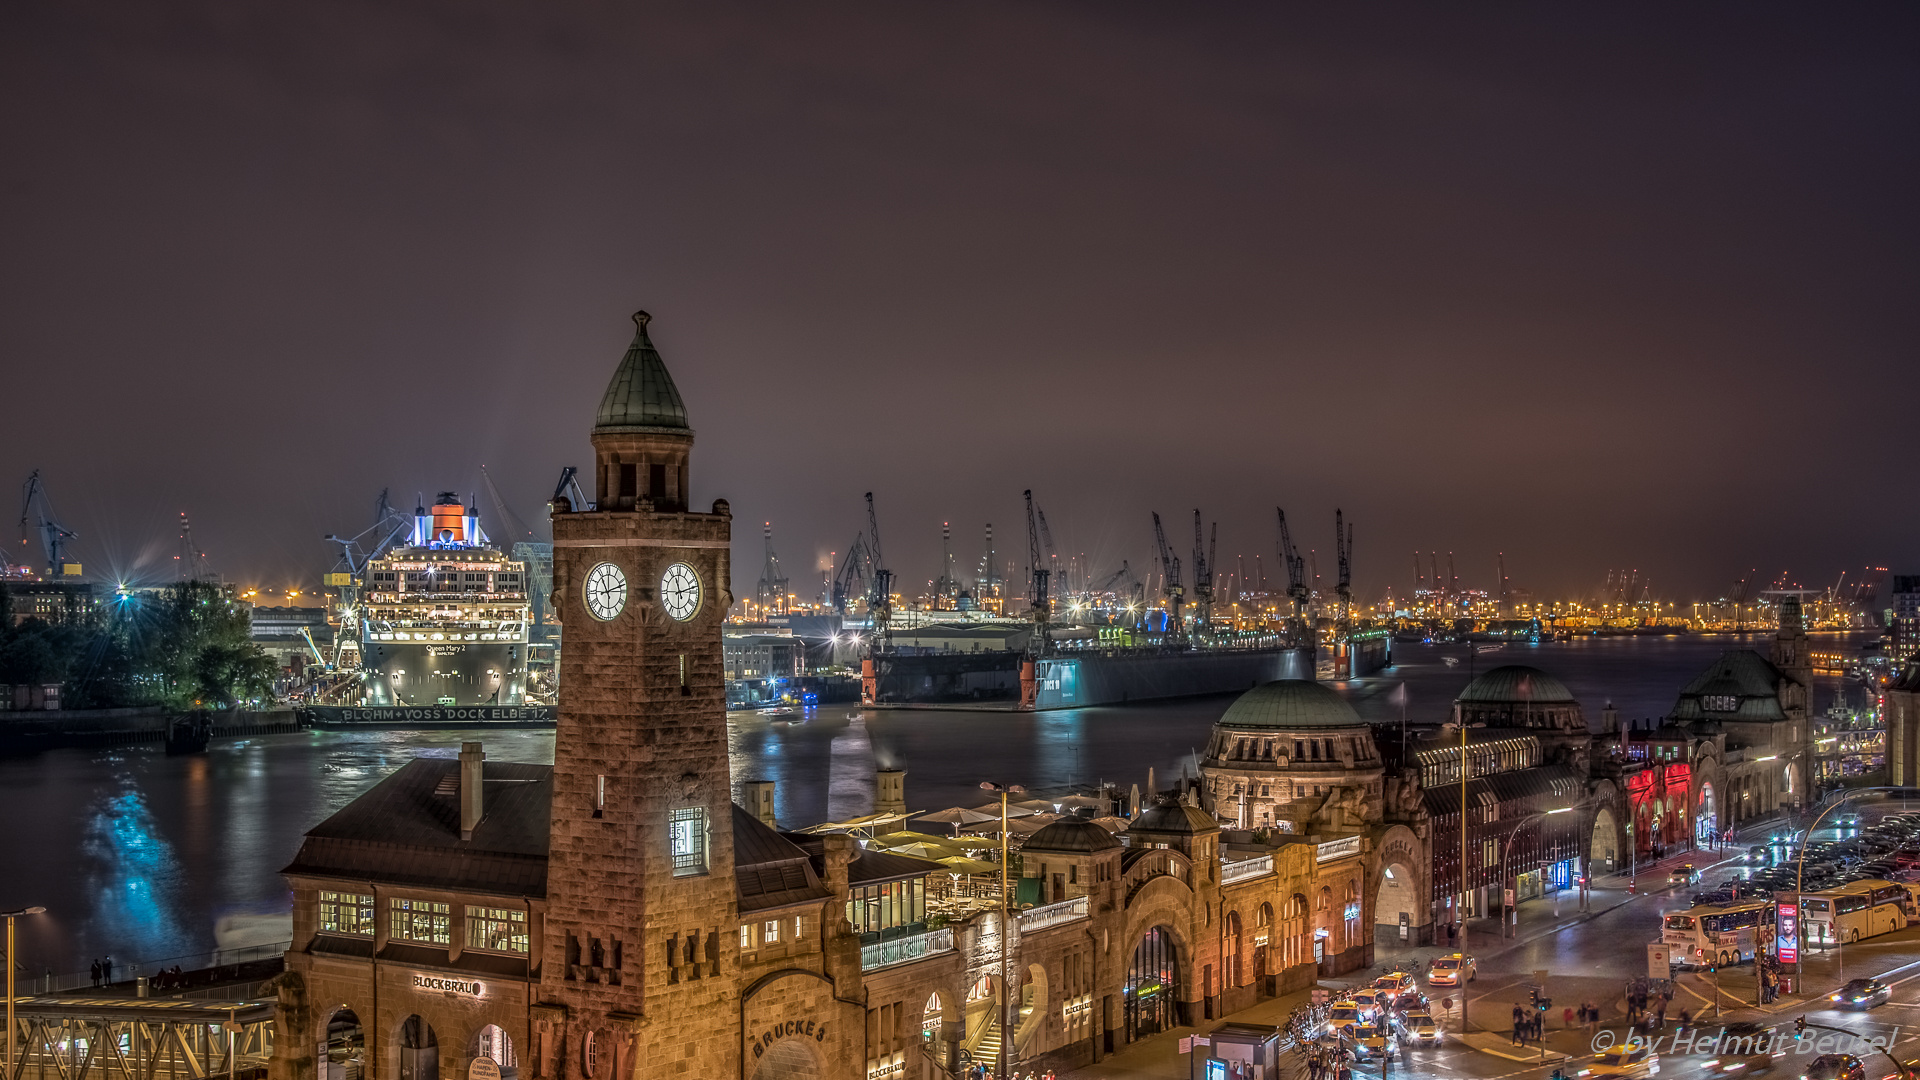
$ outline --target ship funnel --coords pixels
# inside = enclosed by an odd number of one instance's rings
[[[412,539],[412,546],[425,546],[430,540],[430,519],[422,500],[417,502],[414,517],[415,522]]]

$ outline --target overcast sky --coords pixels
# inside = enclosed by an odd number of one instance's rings
[[[1514,582],[1545,593],[1593,591],[1610,568],[1636,568],[1674,600],[1716,595],[1751,568],[1821,586],[1868,563],[1920,573],[1915,480],[1920,274],[1920,13],[1910,5],[1333,6],[1110,4],[651,5],[483,4],[8,3],[0,16],[0,350],[8,376],[0,471],[15,483],[39,467],[91,573],[166,575],[182,509],[217,571],[250,584],[310,582],[330,559],[323,535],[362,528],[377,494],[478,490],[485,464],[519,515],[537,520],[562,466],[588,464],[591,416],[643,306],[696,425],[695,500],[731,500],[737,591],[752,592],[765,519],[796,584],[864,525],[863,491],[876,492],[888,560],[908,591],[936,574],[942,520],[970,569],[990,520],[1006,555],[1024,559],[1023,488],[1036,491],[1059,543],[1104,568],[1149,562],[1155,509],[1188,548],[1194,507],[1221,522],[1221,560],[1272,554],[1275,503],[1325,557],[1337,505],[1356,523],[1358,592],[1411,586],[1413,548],[1454,552],[1464,584],[1488,586],[1500,550]]]

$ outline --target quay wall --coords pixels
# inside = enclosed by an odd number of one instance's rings
[[[176,713],[158,706],[105,709],[0,712],[0,753],[31,753],[60,747],[136,745],[165,742],[169,721]],[[261,710],[237,710],[210,713],[212,737],[229,738],[300,730],[292,709]]]
[[[1283,679],[1312,679],[1315,671],[1311,649],[1277,648],[1273,649],[1101,655],[1040,660],[1036,665],[1036,709],[1066,708],[1242,691],[1267,682]]]

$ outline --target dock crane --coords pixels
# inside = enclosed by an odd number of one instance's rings
[[[869,585],[868,606],[873,632],[872,644],[876,651],[891,641],[891,588],[893,573],[884,564],[873,494],[867,491],[865,498],[868,515],[867,547],[872,569]]]
[[[1336,509],[1336,551],[1338,570],[1338,578],[1336,589],[1339,605],[1339,623],[1344,628],[1350,621],[1352,596],[1350,568],[1350,558],[1352,551],[1352,525],[1343,523],[1342,510]]]
[[[871,560],[867,552],[864,534],[857,534],[834,575],[831,586],[831,606],[836,613],[843,617],[847,616],[852,598],[864,594],[870,575]]]
[[[593,511],[597,505],[587,498],[578,481],[576,467],[565,466],[548,505],[565,497],[572,512]]]
[[[954,559],[952,547],[950,522],[942,522],[942,574],[932,584],[931,590],[936,609],[953,610],[960,590],[960,585],[954,574]]]
[[[763,522],[764,549],[763,570],[757,585],[757,595],[764,608],[770,610],[776,607],[786,612],[786,599],[788,595],[789,581],[781,572],[777,555],[774,549],[770,522]]]
[[[187,513],[182,510],[179,514],[180,530],[177,553],[175,555],[177,580],[184,582],[193,581],[217,581],[209,570],[205,552],[197,548],[193,539],[191,526]]]
[[[1123,559],[1122,566],[1091,589],[1092,596],[1111,592],[1120,595],[1122,588],[1127,599],[1125,606],[1133,617],[1132,622],[1136,627],[1143,622],[1145,606],[1144,585],[1131,569],[1127,561]]]
[[[1168,613],[1166,632],[1168,639],[1175,642],[1184,641],[1185,629],[1181,611],[1184,600],[1184,592],[1181,580],[1180,561],[1172,553],[1165,536],[1160,516],[1155,512],[1153,516],[1155,536],[1162,570],[1164,594]]]
[[[1206,542],[1201,511],[1196,508],[1194,514],[1193,589],[1198,610],[1194,629],[1196,634],[1212,634],[1212,609],[1215,562],[1214,554],[1217,547],[1217,521],[1214,526],[1211,545]]]
[[[1311,641],[1307,614],[1311,593],[1305,578],[1305,560],[1297,551],[1291,539],[1290,531],[1282,508],[1276,507],[1279,555],[1288,577],[1287,595],[1291,598],[1293,606],[1290,627],[1295,646]]]
[[[20,519],[23,547],[27,541],[27,532],[30,527],[39,533],[50,577],[57,578],[65,576],[69,564],[66,560],[66,546],[69,541],[77,539],[77,534],[60,524],[52,509],[45,485],[39,470],[35,468],[23,486],[23,501]],[[73,572],[77,575],[79,571],[76,565]]]
[[[1050,612],[1049,581],[1051,573],[1042,544],[1042,537],[1046,530],[1044,518],[1035,503],[1030,488],[1024,492],[1029,538],[1030,582],[1028,597],[1030,611],[1034,626],[1034,641],[1031,648],[1035,655],[1044,657],[1050,653]],[[1046,534],[1046,548],[1051,549],[1051,536]]]

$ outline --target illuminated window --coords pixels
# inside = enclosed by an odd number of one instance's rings
[[[740,928],[740,948],[744,950],[753,948],[752,928],[750,924],[743,924]]]
[[[780,935],[780,923],[776,920],[770,920],[765,923],[763,929],[764,940],[768,943],[773,943],[778,942]]]
[[[530,951],[525,910],[466,906],[466,947],[481,950],[526,954]]]
[[[395,898],[391,900],[390,935],[399,939],[430,944],[447,945],[451,944],[450,919],[450,905],[442,903]]]
[[[374,933],[374,897],[370,895],[321,891],[319,895],[319,929],[324,932],[371,937]]]
[[[796,941],[802,939],[804,935],[804,916],[795,916],[793,934]]]
[[[671,810],[669,825],[669,835],[674,876],[705,874],[708,870],[708,830],[706,809],[698,807]]]

